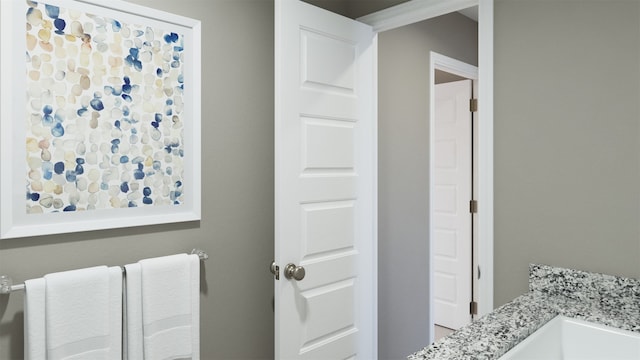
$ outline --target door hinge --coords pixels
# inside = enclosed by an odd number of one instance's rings
[[[478,306],[477,302],[473,301],[471,302],[470,303],[470,314],[473,315],[477,315],[478,313]]]
[[[470,112],[477,112],[478,110],[478,102],[477,98],[473,98],[471,99],[470,100]]]
[[[469,202],[470,208],[470,213],[477,213],[478,211],[478,204],[477,200],[470,200],[470,204]]]
[[[278,265],[273,261],[270,266],[270,271],[274,276],[275,280],[279,280],[279,270],[280,270]]]

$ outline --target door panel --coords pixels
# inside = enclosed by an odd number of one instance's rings
[[[340,90],[353,93],[355,86],[355,77],[354,70],[352,66],[355,62],[357,49],[354,43],[337,38],[331,34],[316,32],[310,29],[304,29],[300,31],[302,44],[301,48],[302,56],[301,64],[303,76],[303,85],[312,87],[313,83],[327,87],[327,90]],[[332,54],[328,58],[327,54]]]
[[[469,202],[471,198],[471,114],[469,110],[469,100],[471,96],[471,80],[455,82],[435,85],[435,126],[434,133],[435,143],[434,190],[434,211],[433,215],[434,237],[433,242],[434,258],[434,309],[435,323],[448,328],[457,329],[471,321],[469,306],[471,299],[471,268],[472,264],[471,251],[471,215],[469,211]]]
[[[303,248],[303,260],[309,260],[315,257],[319,257],[325,254],[333,252],[340,252],[354,248],[354,238],[355,234],[354,229],[354,214],[355,210],[353,201],[342,201],[338,202],[328,202],[320,204],[306,204],[302,206],[304,212],[302,220]]]
[[[322,169],[334,169],[353,170],[354,164],[354,135],[356,123],[340,121],[303,117],[303,132],[302,136],[303,142],[303,170]],[[328,143],[332,146],[327,147]]]
[[[371,27],[295,0],[277,0],[276,4],[275,201],[275,258],[281,269],[290,263],[304,267],[307,275],[300,281],[290,280],[282,276],[275,283],[275,358],[280,359],[322,359],[375,358],[375,238],[374,179],[375,175],[374,70],[375,40]]]

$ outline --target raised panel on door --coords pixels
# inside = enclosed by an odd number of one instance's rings
[[[354,136],[356,129],[356,123],[352,121],[343,121],[304,117],[302,120],[303,124],[302,129],[302,149],[303,171],[324,170],[353,170],[354,164]]]
[[[306,204],[302,205],[303,216],[302,221],[302,261],[310,261],[331,254],[342,253],[354,249],[355,246],[354,241],[355,203],[352,199],[345,201],[330,202]]]
[[[300,32],[302,60],[301,58],[302,80],[303,86],[311,87],[314,84],[326,91],[343,91],[347,93],[353,93],[355,90],[355,70],[353,65],[355,64],[357,53],[356,43],[319,29],[303,28]]]
[[[374,176],[373,149],[374,130],[373,113],[373,32],[369,27],[296,0],[276,0],[276,219],[275,260],[282,268],[290,263],[304,267],[307,275],[298,282],[281,276],[275,285],[276,339],[276,359],[342,359],[375,357],[373,289],[375,276],[372,271],[362,271],[372,267],[375,242],[374,232],[373,185]]]

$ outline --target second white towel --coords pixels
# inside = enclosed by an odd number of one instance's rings
[[[197,255],[178,254],[169,256],[142,260],[136,264],[126,265],[127,299],[127,334],[128,354],[129,360],[156,359],[199,359],[199,259]]]

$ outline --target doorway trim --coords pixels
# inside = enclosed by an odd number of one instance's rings
[[[375,32],[381,32],[408,25],[425,20],[478,5],[479,0],[411,0],[392,7],[367,15],[361,17],[355,20],[371,25]]]
[[[481,278],[479,282],[478,297],[479,304],[478,315],[481,316],[493,310],[494,253],[494,214],[493,194],[494,190],[493,169],[493,104],[494,100],[493,87],[493,62],[494,44],[493,39],[494,25],[494,0],[412,0],[356,19],[370,25],[377,32],[389,30],[474,6],[478,6],[478,94],[479,104],[477,113],[479,122],[478,139],[479,143],[478,152],[478,165],[479,169],[477,198],[479,219],[478,224],[478,264],[481,270]],[[430,333],[431,340],[433,340],[433,333]]]

